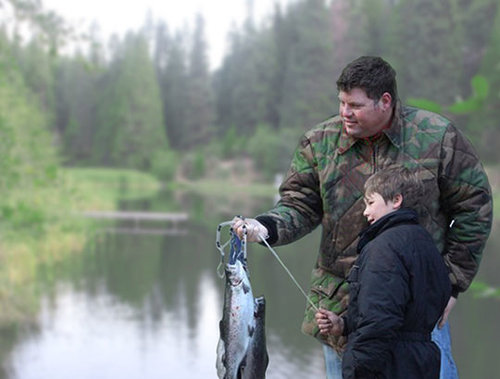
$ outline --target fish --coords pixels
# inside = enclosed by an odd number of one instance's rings
[[[242,372],[242,379],[250,379],[265,378],[265,373],[267,369],[269,361],[269,358],[266,346],[265,325],[265,298],[262,296],[254,300],[254,313],[255,327],[250,346],[247,352],[245,366]]]
[[[231,232],[231,252],[229,261],[225,266],[225,283],[223,313],[219,326],[220,336],[217,348],[217,357],[216,364],[217,374],[220,379],[264,379],[269,360],[266,346],[265,331],[265,297],[254,299],[249,277],[244,245],[237,235]]]

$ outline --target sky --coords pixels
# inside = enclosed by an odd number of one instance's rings
[[[205,34],[209,50],[210,64],[212,68],[218,67],[226,50],[227,44],[227,34],[233,25],[241,25],[246,16],[249,0],[91,0],[79,1],[61,0],[43,0],[43,5],[45,9],[54,11],[79,30],[88,31],[91,24],[95,22],[99,25],[102,36],[106,39],[113,34],[123,35],[125,31],[136,30],[142,26],[150,9],[154,21],[165,20],[170,30],[177,30],[185,25],[193,26],[196,13],[201,13],[205,19]],[[258,24],[270,18],[275,3],[286,4],[292,0],[253,0],[253,8],[254,18]]]

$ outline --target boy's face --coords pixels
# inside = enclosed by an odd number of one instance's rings
[[[364,199],[366,208],[363,213],[369,223],[372,224],[385,215],[396,210],[400,207],[401,203],[398,201],[394,202],[390,200],[386,202],[383,198],[379,193],[373,192],[375,193],[365,195]]]

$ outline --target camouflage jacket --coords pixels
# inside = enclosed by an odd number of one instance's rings
[[[445,117],[426,111],[402,106],[398,103],[390,126],[376,139],[356,139],[347,135],[343,129],[340,117],[336,116],[318,125],[303,136],[295,153],[289,170],[280,188],[280,200],[273,209],[256,218],[269,229],[269,243],[275,245],[288,244],[300,238],[322,224],[322,234],[319,255],[312,273],[310,293],[311,300],[317,305],[341,314],[345,311],[348,301],[348,288],[345,280],[357,255],[356,250],[359,232],[368,225],[364,216],[363,187],[367,178],[376,171],[391,164],[400,163],[414,170],[423,181],[425,189],[420,222],[429,231],[449,268],[455,296],[468,288],[478,269],[484,246],[490,231],[492,219],[492,198],[487,176],[470,142]],[[319,336],[314,317],[314,309],[308,304],[302,330],[339,349],[345,344],[344,338]]]

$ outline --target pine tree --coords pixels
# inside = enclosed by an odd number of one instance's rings
[[[77,54],[71,58],[60,59],[57,70],[56,91],[57,106],[56,111],[56,122],[57,132],[61,141],[65,162],[73,165],[88,164],[91,158],[93,140],[96,133],[96,114],[98,94],[97,92],[102,68],[91,64],[83,54]]]
[[[157,27],[156,38],[156,47],[155,62],[157,73],[157,78],[161,92],[163,114],[165,126],[165,130],[172,148],[180,150],[188,144],[188,137],[185,129],[187,101],[188,81],[184,38],[182,33],[178,32],[175,37],[170,38],[165,25],[161,24]]]
[[[45,111],[51,113],[54,109],[55,105],[54,84],[55,57],[48,52],[46,44],[38,37],[34,36],[25,47],[18,47],[17,52],[17,59],[24,79],[29,88],[36,94]]]
[[[331,115],[334,111],[333,107],[334,99],[336,94],[335,81],[336,80],[333,69],[333,53],[331,37],[328,32],[330,28],[328,13],[324,0],[306,0],[306,1],[295,3],[288,16],[291,24],[289,29],[290,37],[294,42],[289,53],[287,63],[283,88],[283,99],[280,110],[280,127],[293,128],[307,128]]]
[[[238,134],[248,136],[253,134],[258,123],[268,121],[269,115],[268,105],[272,99],[268,98],[272,91],[273,69],[273,50],[272,41],[268,30],[257,32],[248,19],[243,33],[235,32],[231,35],[231,54],[224,62],[222,72],[218,78],[216,87],[218,92],[218,109],[219,121],[224,127],[224,131],[234,127]]]
[[[395,10],[395,16],[392,20],[396,20],[394,31],[395,38],[392,45],[394,61],[394,65],[398,74],[398,85],[401,93],[408,96],[426,98],[446,104],[452,103],[457,97],[461,96],[461,82],[463,75],[463,67],[461,61],[460,47],[457,38],[457,25],[453,21],[451,4],[454,0],[445,0],[437,2],[432,0],[402,0]]]
[[[199,14],[196,19],[195,28],[188,60],[188,83],[185,122],[185,133],[182,140],[183,147],[192,148],[200,145],[208,141],[211,137],[214,118],[214,101],[211,83],[211,79],[207,54],[207,47],[204,34],[204,18]]]
[[[97,112],[97,123],[98,127],[93,144],[93,157],[96,163],[115,166],[142,169],[149,169],[154,152],[167,148],[167,141],[164,129],[160,94],[152,60],[149,54],[149,47],[145,38],[142,34],[128,33],[123,42],[117,45],[113,61],[101,84],[99,102]]]

